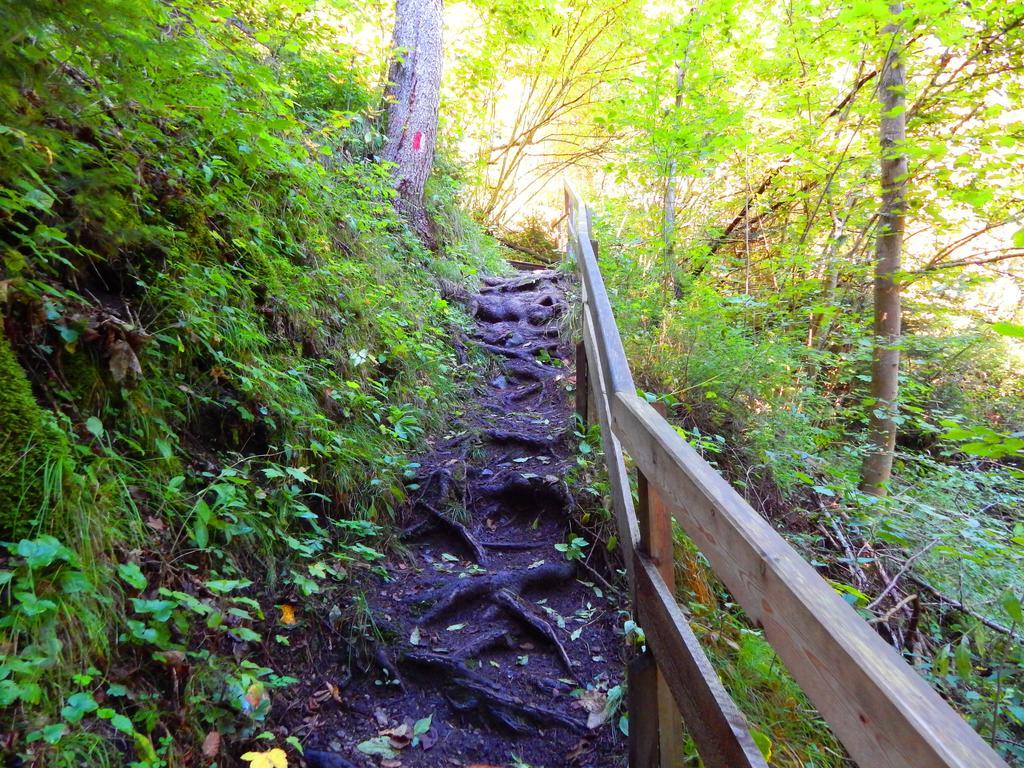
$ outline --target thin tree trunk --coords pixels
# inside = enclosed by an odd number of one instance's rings
[[[423,205],[424,187],[432,167],[437,134],[442,66],[442,0],[397,0],[393,42],[393,54],[385,94],[387,105],[387,139],[383,152],[384,159],[394,164],[393,177],[399,211],[408,219],[421,239],[431,248],[436,244],[432,227]]]
[[[900,48],[900,23],[897,18],[882,30],[889,43],[879,85],[881,108],[880,131],[882,200],[879,215],[879,231],[876,242],[874,290],[874,326],[875,344],[871,380],[871,396],[874,401],[869,422],[868,451],[862,466],[860,490],[875,495],[884,495],[891,475],[895,445],[901,330],[900,287],[896,279],[900,268],[902,241],[904,230],[907,159],[903,153],[906,125],[905,102],[905,77]],[[890,11],[895,17],[903,12],[902,2],[890,3]]]
[[[682,282],[679,265],[677,263],[674,251],[676,203],[676,181],[677,161],[674,155],[669,158],[663,200],[663,218],[662,227],[663,253],[665,264],[671,274],[673,293],[676,299],[681,299],[683,294]],[[675,108],[677,116],[682,104],[685,73],[685,58],[684,63],[675,65],[676,74],[675,79]]]

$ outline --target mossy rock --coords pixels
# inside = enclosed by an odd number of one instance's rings
[[[49,501],[47,490],[44,485],[45,468],[55,462],[63,461],[68,455],[67,437],[57,427],[51,414],[37,404],[24,370],[18,362],[0,324],[0,540],[15,540],[29,534]]]

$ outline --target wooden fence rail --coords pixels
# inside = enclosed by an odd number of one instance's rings
[[[638,397],[597,262],[590,210],[567,183],[568,258],[579,270],[582,299],[582,341],[577,348],[577,408],[581,414],[594,413],[600,426],[611,491],[611,499],[637,621],[645,631],[647,651],[628,667],[631,768],[681,766],[683,722],[707,768],[766,766],[742,715],[724,689],[675,600],[673,577],[672,519],[684,529],[711,563],[712,568],[768,641],[856,762],[865,768],[1007,768],[1005,764],[974,731],[709,464],[702,459],[645,399]],[[638,505],[634,508],[625,455],[638,470]]]

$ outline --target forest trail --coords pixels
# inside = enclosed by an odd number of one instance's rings
[[[296,714],[295,729],[310,733],[305,760],[315,768],[358,766],[507,766],[600,768],[625,765],[626,740],[617,727],[624,650],[617,596],[608,594],[607,575],[578,560],[600,543],[565,553],[554,547],[571,540],[573,499],[566,477],[576,462],[571,450],[572,411],[565,385],[573,375],[570,349],[559,337],[558,322],[566,307],[562,275],[548,270],[487,279],[469,306],[476,319],[476,342],[493,357],[493,369],[451,428],[420,461],[419,475],[401,524],[406,557],[386,560],[387,576],[366,583],[367,620],[376,628],[377,643],[366,654],[375,661],[367,674],[356,672],[332,702],[324,693],[346,673],[338,661],[300,672],[305,699],[318,703]]]

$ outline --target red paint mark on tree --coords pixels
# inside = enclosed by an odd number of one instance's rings
[[[413,137],[413,147],[414,151],[420,151],[422,148],[422,144],[423,134],[421,131],[417,131]]]

